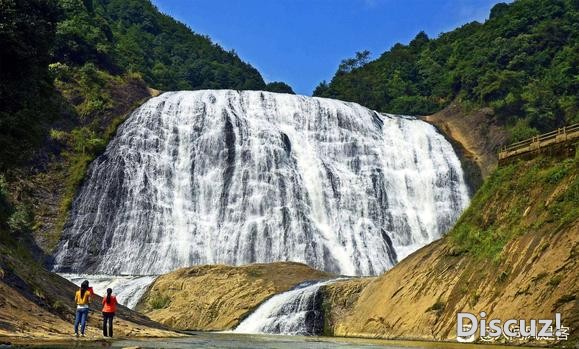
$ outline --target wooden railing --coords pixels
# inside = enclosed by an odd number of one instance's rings
[[[577,123],[572,125],[560,128],[556,130],[518,142],[511,144],[500,149],[499,154],[499,161],[507,158],[521,154],[538,150],[549,146],[555,144],[579,138],[579,123]]]

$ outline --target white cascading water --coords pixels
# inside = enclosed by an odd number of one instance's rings
[[[328,284],[336,281],[335,279],[326,281],[302,284],[292,290],[273,296],[262,304],[250,315],[239,324],[233,332],[251,334],[262,333],[292,335],[318,335],[322,333],[323,329],[324,321],[321,303],[322,299],[319,292],[321,287]]]
[[[469,199],[460,163],[450,144],[430,125],[415,118],[380,114],[357,104],[328,99],[253,91],[208,90],[166,93],[151,99],[135,111],[122,126],[103,154],[91,164],[86,179],[74,201],[70,217],[54,257],[54,269],[61,272],[118,275],[143,275],[160,274],[185,266],[220,263],[238,265],[256,262],[292,261],[303,262],[318,269],[345,275],[372,275],[382,273],[411,252],[439,237],[450,228],[467,204]]]

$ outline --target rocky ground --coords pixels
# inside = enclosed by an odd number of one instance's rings
[[[255,264],[238,267],[218,265],[184,268],[159,277],[151,286],[141,301],[137,308],[152,319],[170,327],[183,330],[227,330],[232,329],[261,303],[275,294],[286,291],[305,281],[332,278],[331,274],[318,271],[300,263],[282,262],[267,264]]]
[[[456,312],[465,311],[477,314],[482,311],[489,313],[489,318],[509,319],[514,318],[536,319],[553,318],[555,312],[562,312],[563,324],[576,329],[579,322],[579,311],[576,298],[579,275],[576,261],[578,234],[567,234],[559,237],[554,235],[543,238],[530,236],[512,241],[507,247],[509,258],[498,267],[490,263],[479,263],[467,257],[454,256],[450,246],[444,241],[437,242],[419,251],[400,263],[397,267],[370,283],[356,297],[355,301],[345,306],[331,303],[330,334],[338,336],[383,338],[392,339],[450,340],[455,339]],[[351,293],[351,285],[336,283],[333,288],[343,288]],[[559,246],[548,251],[540,251],[548,244]]]

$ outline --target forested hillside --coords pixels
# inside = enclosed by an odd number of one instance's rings
[[[397,44],[370,63],[368,51],[357,53],[355,58],[343,60],[330,83],[323,82],[314,90],[314,95],[354,101],[371,108],[387,112],[415,115],[431,114],[456,101],[466,108],[492,107],[496,113],[497,121],[508,128],[511,134],[511,140],[517,140],[567,124],[579,121],[579,2],[575,0],[520,0],[510,4],[499,3],[491,9],[490,17],[484,24],[473,22],[432,39],[421,31],[408,45]]]
[[[63,12],[63,19],[58,23],[54,48],[54,61],[75,65],[91,62],[110,72],[126,71],[139,72],[150,86],[163,90],[211,88],[255,89],[264,89],[265,83],[257,70],[240,59],[234,51],[226,52],[206,36],[196,34],[183,24],[160,12],[147,0],[58,0]]]
[[[37,0],[25,1],[1,1],[0,19],[0,131],[0,171],[4,170],[17,162],[28,157],[33,148],[37,146],[42,136],[43,131],[41,127],[42,121],[52,119],[57,110],[52,85],[52,79],[48,71],[48,65],[51,60],[50,54],[55,33],[59,12],[54,1]]]
[[[9,0],[2,2],[2,15],[0,28],[1,64],[0,76],[2,80],[0,99],[2,106],[0,125],[3,130],[0,140],[0,169],[7,169],[18,160],[25,160],[42,141],[46,131],[46,124],[57,119],[62,108],[52,86],[53,79],[64,83],[76,82],[86,85],[98,75],[121,76],[131,75],[143,79],[148,86],[162,90],[216,88],[249,89],[266,89],[266,85],[258,71],[240,59],[233,51],[227,52],[211,41],[208,37],[196,34],[184,25],[161,13],[147,0],[37,0],[25,1]],[[93,91],[87,95],[80,96],[87,100],[81,112],[84,116],[107,108],[107,98]],[[71,102],[77,105],[78,98]]]
[[[147,0],[7,0],[1,2],[0,11],[0,142],[0,229],[13,237],[22,237],[32,233],[43,248],[49,248],[58,237],[77,188],[82,181],[87,167],[94,157],[101,153],[119,125],[133,109],[159,90],[225,89],[270,90],[292,93],[291,87],[281,82],[266,84],[257,70],[240,59],[233,51],[227,52],[207,37],[195,33],[185,25],[162,13]]]

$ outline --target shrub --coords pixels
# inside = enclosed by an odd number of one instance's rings
[[[501,272],[497,278],[498,282],[502,282],[501,283],[507,280],[509,276],[509,273],[505,271]]]
[[[17,205],[15,210],[9,218],[8,220],[8,224],[12,232],[28,232],[32,230],[33,224],[33,215],[30,205],[20,204]]]
[[[440,297],[433,305],[428,308],[425,312],[435,311],[435,312],[439,313],[443,311],[445,307],[445,304],[441,301]]]
[[[555,166],[544,174],[545,181],[550,184],[556,184],[560,182],[564,178],[568,175],[570,168],[573,164],[572,165],[573,160],[569,161],[567,160]]]
[[[549,280],[548,285],[555,287],[559,285],[562,279],[561,275],[555,275]]]
[[[159,293],[155,293],[155,294],[151,296],[148,302],[150,308],[155,310],[162,309],[166,308],[170,303],[171,302],[169,297],[165,295],[163,295]]]
[[[523,119],[519,119],[513,127],[508,130],[510,134],[510,142],[516,142],[528,139],[539,134],[538,130],[528,125],[527,120]]]

